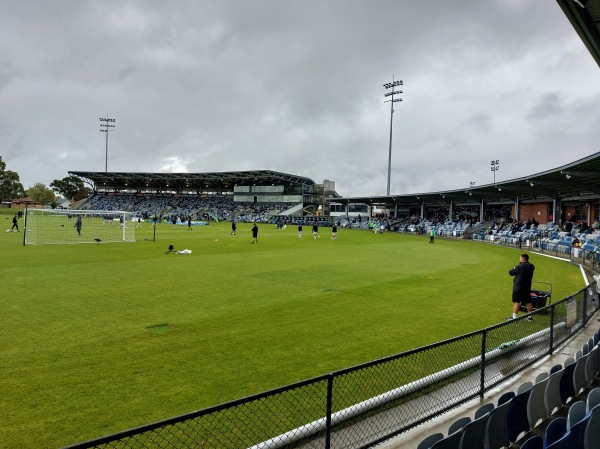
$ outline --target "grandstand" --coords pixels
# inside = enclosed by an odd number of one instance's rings
[[[334,182],[325,180],[322,184],[317,184],[310,178],[264,170],[256,171],[210,173],[180,173],[176,174],[150,173],[69,172],[70,175],[77,176],[92,187],[94,194],[77,207],[83,210],[124,210],[144,219],[152,217],[170,220],[174,218],[182,222],[188,217],[212,221],[235,220],[246,222],[270,222],[276,217],[283,221],[287,217],[296,217],[306,215],[323,215],[327,197],[337,197]]]

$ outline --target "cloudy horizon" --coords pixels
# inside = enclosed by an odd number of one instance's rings
[[[345,197],[386,195],[391,103],[386,103],[384,83],[402,79],[402,102],[394,103],[391,194],[449,190],[493,183],[490,160],[500,160],[496,181],[510,180],[558,167],[599,152],[600,130],[595,119],[600,96],[600,70],[556,2],[525,3],[514,0],[424,2],[345,0],[290,2],[270,0],[243,2],[238,0],[93,2],[70,0],[47,2],[0,0],[4,9],[0,21],[0,154],[8,169],[17,172],[25,188],[66,177],[69,171],[105,171],[105,133],[100,132],[101,116],[115,118],[115,127],[108,137],[108,172],[196,173],[256,170],[270,170],[308,177],[319,183],[326,179],[335,181],[337,192]]]

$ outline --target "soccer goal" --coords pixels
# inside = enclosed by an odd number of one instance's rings
[[[25,214],[24,229],[24,244],[38,245],[47,244],[107,243],[112,242],[135,242],[134,230],[135,226],[131,222],[132,212],[116,211],[97,211],[46,209],[28,209]]]

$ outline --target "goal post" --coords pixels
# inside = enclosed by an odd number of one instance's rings
[[[131,212],[119,211],[66,210],[62,209],[33,209],[27,208],[25,212],[24,231],[24,244],[38,245],[51,244],[104,243],[115,242],[134,242],[135,238]]]

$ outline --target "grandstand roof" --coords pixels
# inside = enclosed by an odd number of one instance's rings
[[[344,198],[333,199],[332,202],[353,203],[362,203],[392,207],[398,204],[406,207],[419,206],[423,203],[430,205],[448,205],[451,201],[460,204],[502,203],[527,202],[533,201],[542,202],[558,199],[562,201],[600,199],[600,152],[555,169],[511,180],[479,186],[453,190],[423,193]]]
[[[600,0],[556,0],[571,23],[599,66],[600,66]]]
[[[233,191],[234,185],[263,185],[267,184],[288,185],[316,185],[313,180],[305,177],[266,170],[259,170],[255,171],[245,171],[206,173],[146,173],[124,172],[91,172],[69,171],[70,175],[79,177],[90,183],[96,190],[101,189],[128,190],[141,190],[154,189],[158,191],[183,191],[187,190],[206,191],[219,191],[228,190]]]

